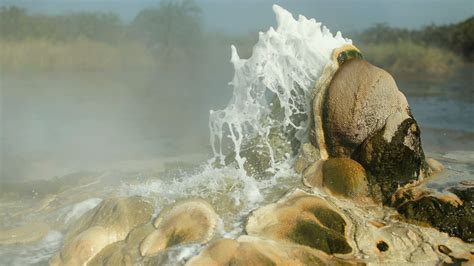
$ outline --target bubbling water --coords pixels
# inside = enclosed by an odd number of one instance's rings
[[[296,139],[300,145],[306,142],[310,125],[311,100],[315,83],[322,74],[324,67],[331,62],[332,51],[346,44],[352,44],[352,40],[343,38],[339,31],[335,36],[322,24],[313,19],[308,19],[301,14],[296,21],[289,12],[275,4],[273,8],[278,24],[277,29],[270,28],[266,33],[259,32],[259,41],[253,48],[252,56],[247,59],[240,59],[236,49],[233,45],[231,62],[234,66],[235,72],[233,79],[230,83],[233,87],[233,96],[227,107],[222,110],[210,111],[210,140],[214,155],[214,161],[224,164],[226,155],[230,152],[235,153],[235,161],[239,169],[243,169],[246,157],[241,155],[242,148],[253,139],[258,138],[259,142],[270,156],[271,168],[273,172],[294,155],[290,154],[284,158],[276,156],[276,152],[271,144],[270,137],[271,132],[277,130],[283,139],[288,142]],[[230,142],[230,148],[226,149],[226,144]]]

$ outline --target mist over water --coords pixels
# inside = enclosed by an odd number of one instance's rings
[[[2,129],[2,178],[11,179],[36,178],[47,178],[86,168],[119,161],[149,159],[163,156],[206,151],[208,140],[207,122],[209,109],[227,96],[228,92],[217,87],[217,83],[225,84],[226,77],[230,76],[230,71],[225,65],[211,73],[204,73],[198,69],[180,69],[177,74],[167,73],[158,73],[150,70],[140,71],[110,72],[22,73],[3,78]]]

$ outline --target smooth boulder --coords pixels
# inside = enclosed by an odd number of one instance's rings
[[[341,65],[335,74],[330,84],[324,97],[323,110],[323,125],[325,140],[330,157],[350,157],[353,152],[366,139],[385,126],[387,120],[392,114],[399,113],[404,117],[408,117],[410,114],[408,103],[405,97],[399,90],[392,76],[384,70],[372,65],[365,60],[356,58],[348,61]]]
[[[366,171],[370,189],[374,197],[388,206],[391,197],[399,187],[404,186],[428,175],[432,172],[425,161],[425,157],[421,144],[420,130],[410,110],[407,100],[390,74],[360,58],[353,58],[343,62],[335,72],[330,82],[325,83],[326,88],[324,95],[317,95],[313,109],[315,120],[312,131],[317,133],[309,136],[315,148],[319,149],[323,159],[332,158],[350,158],[361,164]],[[304,165],[305,160],[299,159],[298,166]]]
[[[351,157],[352,152],[366,139],[378,130],[384,127],[386,121],[389,116],[398,112],[408,117],[409,111],[408,103],[404,95],[399,91],[396,83],[392,76],[382,69],[372,65],[363,59],[353,59],[344,63],[336,72],[328,88],[324,98],[323,111],[323,124],[325,139],[330,157]]]
[[[139,197],[120,197],[118,198],[111,198],[103,201],[95,208],[86,213],[70,227],[64,239],[64,245],[60,253],[55,256],[51,259],[50,264],[55,265],[81,265],[86,264],[105,247],[111,244],[125,239],[131,230],[150,221],[154,208],[145,198]]]
[[[370,196],[367,175],[365,169],[357,162],[348,158],[332,158],[327,160],[321,160],[314,163],[305,170],[303,174],[303,181],[306,186],[314,188],[319,188],[324,190],[333,196],[351,199],[358,201],[370,201]]]
[[[133,265],[136,261],[140,261],[141,257],[139,250],[140,243],[154,230],[154,226],[150,223],[147,223],[132,230],[129,234],[125,240],[119,241],[107,246],[98,253],[87,265],[119,266]]]
[[[354,252],[348,240],[348,227],[351,221],[344,217],[343,213],[332,206],[322,198],[304,192],[300,190],[295,190],[277,202],[260,208],[252,212],[246,224],[246,231],[249,235],[261,237],[278,241],[283,241],[302,245],[331,254],[335,253],[348,254]]]
[[[179,202],[168,209],[161,212],[154,224],[156,229],[144,239],[140,246],[140,252],[142,256],[154,256],[168,248],[178,245],[194,243],[205,243],[212,239],[218,219],[218,217],[211,205],[205,201],[200,199],[196,199]]]
[[[266,240],[255,237],[247,236],[240,236],[237,240],[229,239],[222,239],[212,243],[197,256],[193,257],[187,264],[189,266],[205,266],[232,265],[238,266],[255,265],[325,265],[334,264],[343,265],[339,260],[323,252],[309,248],[304,246],[269,240]]]

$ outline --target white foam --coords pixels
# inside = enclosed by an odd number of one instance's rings
[[[312,91],[326,64],[330,62],[333,49],[352,43],[350,39],[344,39],[339,31],[335,36],[322,24],[313,19],[308,19],[300,15],[296,21],[289,12],[275,4],[273,8],[278,24],[276,30],[271,28],[265,33],[260,32],[258,43],[254,46],[252,56],[248,59],[241,59],[238,54],[236,48],[232,46],[231,62],[234,66],[235,71],[234,78],[230,83],[233,87],[233,96],[226,109],[215,111],[210,110],[210,120],[209,124],[212,149],[216,160],[223,164],[225,156],[224,145],[229,139],[236,154],[235,159],[241,170],[246,160],[240,153],[243,146],[254,137],[259,137],[269,152],[273,169],[277,168],[281,162],[276,161],[274,152],[269,142],[270,129],[278,128],[285,132],[295,131],[295,135],[288,138],[295,137],[302,143],[307,135],[309,127],[309,117],[304,121],[297,121],[294,115],[303,114],[309,114],[311,109],[310,104]],[[283,115],[276,117],[270,117],[274,98],[277,97]]]
[[[178,254],[175,255],[175,258],[177,262],[184,262],[188,260],[192,257],[196,255],[202,248],[202,246],[198,244],[193,244],[195,245],[190,245],[186,246],[179,250]]]
[[[76,204],[72,206],[71,210],[67,213],[64,219],[64,223],[68,223],[77,219],[83,215],[83,214],[92,209],[96,207],[102,200],[103,199],[97,198],[91,198],[84,201],[77,203]]]
[[[181,175],[176,177],[169,177],[165,176],[137,185],[130,185],[124,184],[121,191],[124,195],[140,195],[156,199],[159,203],[168,204],[184,198],[213,198],[217,200],[219,196],[233,199],[235,205],[242,205],[243,208],[249,208],[254,206],[262,200],[262,196],[260,190],[262,185],[256,180],[250,177],[246,176],[244,172],[231,167],[216,169],[205,163],[197,173],[181,173]]]

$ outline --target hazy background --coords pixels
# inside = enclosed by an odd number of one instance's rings
[[[395,27],[418,28],[434,23],[439,24],[446,24],[458,22],[473,15],[474,11],[474,3],[469,0],[323,0],[289,0],[285,1],[259,0],[196,0],[195,3],[202,8],[202,18],[205,28],[212,31],[219,30],[233,35],[237,35],[260,29],[266,29],[271,25],[275,24],[274,16],[271,7],[274,3],[283,6],[295,15],[302,14],[308,17],[312,17],[324,22],[331,30],[351,31],[364,29],[374,24],[383,22]],[[72,11],[92,11],[115,12],[126,23],[131,22],[140,11],[146,8],[158,5],[159,0],[81,0],[77,1],[59,0],[2,0],[2,6],[14,5],[27,8],[33,12],[48,14],[61,14]]]
[[[170,156],[208,151],[208,110],[222,108],[230,100],[231,89],[227,84],[232,78],[233,71],[230,62],[230,45],[235,43],[242,57],[248,57],[260,31],[276,25],[271,6],[275,2],[292,12],[323,21],[334,33],[338,30],[356,42],[368,59],[393,73],[412,102],[415,115],[425,129],[429,149],[440,150],[454,148],[473,149],[473,127],[470,118],[473,113],[472,64],[473,58],[473,1],[252,1],[114,1],[2,0],[0,4],[0,131],[0,178],[3,182],[54,177],[81,170],[114,167],[130,160],[145,161]],[[434,114],[440,107],[446,109],[441,122]],[[450,133],[449,144],[439,136]]]

